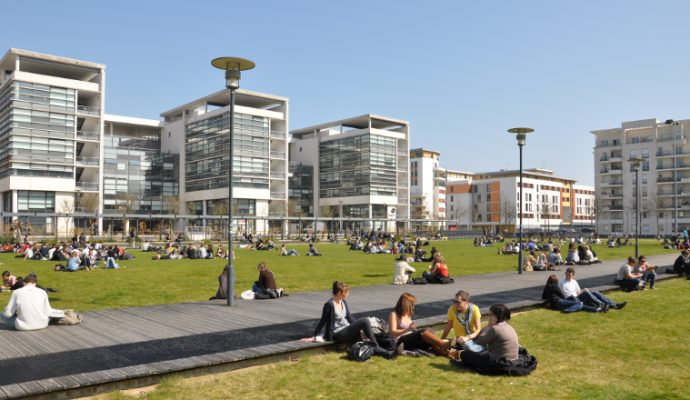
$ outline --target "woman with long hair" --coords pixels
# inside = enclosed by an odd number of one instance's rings
[[[432,349],[437,355],[447,355],[450,347],[450,342],[446,340],[439,340],[429,328],[417,329],[416,325],[412,319],[416,302],[416,296],[406,292],[400,296],[394,309],[389,316],[389,331],[393,347],[399,349],[414,352],[419,350],[426,351]]]

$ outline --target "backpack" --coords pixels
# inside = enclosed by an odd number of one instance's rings
[[[423,284],[427,284],[427,281],[425,279],[421,278],[413,278],[412,281],[412,283],[416,285]]]
[[[72,309],[64,309],[64,316],[56,320],[55,323],[58,325],[77,325],[81,323],[83,318]]]
[[[537,367],[538,363],[537,359],[533,356],[529,354],[527,350],[523,347],[519,347],[518,355],[518,359],[513,361],[509,361],[502,357],[495,363],[492,363],[487,369],[477,369],[477,372],[481,374],[492,375],[524,376],[529,375]]]
[[[438,280],[439,283],[442,284],[447,284],[454,283],[454,279],[450,277],[440,277]]]
[[[374,352],[375,346],[373,342],[365,341],[360,341],[351,345],[348,351],[348,359],[355,361],[363,362],[368,360],[372,356]]]
[[[374,334],[377,335],[386,333],[386,331],[384,327],[385,323],[386,322],[377,317],[367,317],[369,318],[371,327]]]

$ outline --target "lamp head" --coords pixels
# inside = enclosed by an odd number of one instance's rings
[[[239,88],[239,83],[241,75],[241,71],[255,68],[255,63],[246,59],[235,57],[219,57],[212,60],[212,66],[225,71],[226,84],[226,88],[233,91]]]
[[[508,129],[508,132],[516,135],[516,138],[519,146],[524,146],[526,143],[526,135],[534,131],[534,129],[525,127],[516,127],[518,128],[514,128]]]

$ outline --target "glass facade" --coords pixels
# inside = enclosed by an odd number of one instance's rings
[[[14,82],[0,92],[0,152],[0,177],[12,175],[69,178],[74,177],[74,146],[76,90],[60,88],[32,83]]]
[[[104,141],[105,150],[104,165],[103,193],[104,201],[103,208],[105,213],[114,211],[146,214],[150,213],[157,214],[177,213],[179,206],[179,154],[160,154],[160,141],[156,138],[147,137],[139,138],[120,136],[105,136]]]
[[[233,216],[256,216],[256,200],[252,199],[241,199],[233,198]],[[207,200],[206,204],[207,208],[207,215],[223,216],[228,214],[227,209],[227,198],[223,199]]]
[[[320,143],[319,167],[320,197],[325,198],[367,195],[397,196],[397,188],[396,139],[374,134],[367,134],[346,138],[326,141]]]
[[[186,128],[186,144],[185,189],[189,192],[228,187],[228,165],[229,112],[224,114],[188,124]],[[262,117],[243,114],[235,114],[234,122],[233,155],[233,187],[240,187],[264,189],[269,189],[269,154],[270,150],[269,133],[269,119]]]
[[[290,175],[288,189],[288,196],[291,204],[289,212],[289,216],[313,216],[314,193],[313,184],[314,166],[299,164],[291,164],[289,167]]]
[[[24,213],[34,212],[45,213],[55,212],[55,193],[42,191],[17,191],[17,212]],[[23,233],[28,234],[53,234],[53,217],[30,216],[28,217],[20,217],[19,220],[28,229]]]

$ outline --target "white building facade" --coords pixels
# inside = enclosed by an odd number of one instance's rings
[[[577,184],[572,180],[555,176],[552,171],[541,169],[528,169],[523,171],[522,202],[522,212],[520,209],[520,184],[519,171],[499,171],[473,174],[470,178],[447,183],[447,204],[449,212],[449,226],[480,228],[488,232],[514,232],[519,223],[519,217],[521,212],[523,229],[540,230],[555,230],[565,226],[592,226],[594,222],[594,188]],[[580,204],[576,208],[572,204]]]
[[[440,227],[442,221],[446,219],[446,169],[439,167],[439,153],[434,151],[419,148],[410,150],[410,208],[411,219],[417,220],[438,221],[434,224]],[[414,224],[418,225],[420,221]]]
[[[288,98],[239,89],[235,94],[233,151],[233,215],[238,218],[234,229],[244,232],[278,230],[283,228],[280,222],[270,222],[268,218],[278,219],[287,216],[287,202]],[[180,213],[195,215],[200,219],[196,231],[221,230],[223,226],[222,220],[211,221],[207,217],[228,215],[229,127],[229,93],[223,90],[163,113],[162,152],[179,154],[184,173],[180,175]]]
[[[360,229],[380,229],[391,232],[398,228],[405,228],[410,215],[409,192],[409,123],[403,120],[369,114],[291,131],[290,163],[313,167],[314,218],[347,218],[366,220]]]
[[[639,175],[639,187],[640,233],[646,236],[667,235],[677,232],[690,225],[690,148],[686,139],[686,132],[690,127],[690,120],[668,121],[662,122],[656,119],[623,122],[619,128],[591,131],[595,138],[594,157],[595,184],[598,201],[595,206],[598,219],[598,228],[601,233],[614,235],[633,234],[637,231],[636,175]],[[630,159],[639,159],[639,171],[635,170],[634,164]]]

